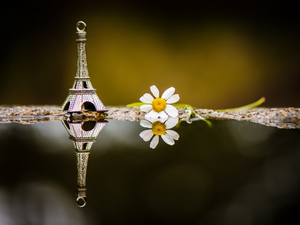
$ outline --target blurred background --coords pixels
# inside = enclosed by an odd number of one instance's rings
[[[256,1],[252,2],[232,1],[194,1],[190,0],[130,1],[53,1],[49,3],[37,1],[25,1],[17,4],[9,3],[1,12],[1,47],[0,104],[50,104],[61,105],[68,94],[68,89],[72,87],[76,70],[76,23],[80,20],[86,21],[88,35],[87,50],[88,66],[92,84],[105,105],[124,105],[138,100],[154,84],[162,91],[171,86],[175,87],[181,98],[180,103],[188,103],[200,108],[227,108],[247,104],[265,96],[267,100],[264,106],[273,107],[300,106],[300,92],[298,87],[300,80],[300,33],[298,8],[294,1]]]

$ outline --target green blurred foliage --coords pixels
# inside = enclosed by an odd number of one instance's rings
[[[79,5],[72,10],[65,4],[53,14],[51,7],[46,9],[36,4],[30,17],[20,17],[14,20],[10,18],[11,25],[18,29],[22,26],[21,22],[28,18],[29,23],[24,25],[22,32],[12,32],[13,39],[7,40],[9,45],[5,47],[6,52],[2,66],[3,70],[0,80],[2,87],[0,91],[0,104],[62,104],[72,86],[76,70],[76,58],[75,25],[78,20],[84,20],[88,26],[87,58],[91,81],[99,96],[105,105],[124,105],[136,101],[146,92],[150,92],[149,87],[154,84],[162,91],[173,85],[181,98],[180,102],[188,103],[196,107],[211,108],[227,108],[247,104],[265,96],[267,100],[265,106],[300,106],[298,86],[300,67],[299,63],[300,53],[299,39],[300,29],[294,26],[294,18],[287,17],[281,5],[274,5],[267,9],[264,4],[245,11],[242,6],[229,11],[230,6],[219,9],[210,8],[209,6],[188,2],[182,10],[182,5],[173,3],[170,9],[166,0],[162,8],[158,1],[148,5],[120,4],[116,5],[87,4],[81,11]]]

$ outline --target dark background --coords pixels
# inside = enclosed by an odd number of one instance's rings
[[[265,95],[267,100],[265,106],[275,107],[288,106],[299,107],[300,43],[299,11],[295,1],[254,1],[250,2],[238,1],[163,1],[52,1],[48,3],[36,1],[9,3],[2,7],[0,36],[2,45],[1,46],[0,104],[62,104],[72,86],[76,70],[76,57],[75,26],[78,20],[86,21],[88,29],[87,57],[92,84],[105,105],[121,105],[137,101],[154,83],[161,91],[173,85],[180,95],[182,103],[189,103],[196,107],[211,108],[223,108],[240,106],[254,101]]]

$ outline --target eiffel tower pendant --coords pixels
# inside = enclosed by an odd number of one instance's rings
[[[70,112],[68,113],[78,112],[82,112],[86,110],[91,111],[103,112],[108,111],[96,93],[96,89],[94,89],[91,83],[88,71],[87,63],[86,50],[87,35],[86,31],[87,27],[83,21],[79,21],[76,26],[77,32],[76,31],[77,37],[76,41],[77,43],[77,70],[73,87],[69,90],[69,94],[62,106],[61,110]],[[83,26],[83,29],[80,29],[80,26]]]
[[[75,121],[69,122],[63,119],[62,122],[69,135],[69,139],[73,141],[74,146],[76,150],[75,150],[77,161],[77,195],[76,202],[79,207],[83,207],[86,205],[87,189],[86,182],[88,163],[89,155],[93,144],[96,140],[99,134],[107,123],[107,121],[103,121],[99,122],[95,121],[84,121],[86,122],[79,121]]]

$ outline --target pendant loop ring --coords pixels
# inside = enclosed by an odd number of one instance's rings
[[[85,29],[87,28],[87,25],[82,21],[78,21],[76,25],[76,28],[78,32],[82,32],[86,30]],[[81,24],[82,26],[83,24],[83,29],[81,29],[79,28]]]

